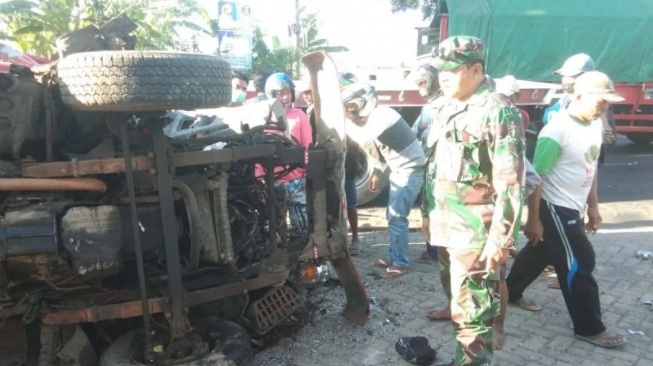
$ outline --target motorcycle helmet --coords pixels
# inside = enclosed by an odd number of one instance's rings
[[[378,97],[375,88],[369,83],[357,82],[345,86],[342,90],[343,103],[344,103],[348,117],[349,117],[353,120],[357,119],[361,117],[365,118],[369,117],[371,113],[378,105]]]
[[[432,66],[428,64],[418,66],[411,74],[413,75],[413,80],[418,87],[420,83],[425,82],[426,84],[426,95],[422,95],[422,97],[427,98],[434,95],[438,93],[440,88],[438,78],[438,71]],[[421,95],[421,89],[420,92]]]
[[[277,98],[277,92],[281,90],[289,90],[291,94],[291,100],[294,104],[295,98],[295,86],[291,78],[287,75],[283,73],[274,73],[268,77],[265,83],[265,93],[268,98]]]

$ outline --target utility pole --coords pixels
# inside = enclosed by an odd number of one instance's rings
[[[295,0],[295,23],[298,29],[295,33],[296,45],[296,49],[298,52],[301,48],[301,42],[300,35],[302,32],[300,21],[300,12],[301,14],[300,5],[300,0]],[[301,65],[300,60],[296,60],[295,65],[295,74],[298,80],[301,78],[300,71],[301,73]]]

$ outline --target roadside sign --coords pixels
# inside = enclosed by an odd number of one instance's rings
[[[253,28],[251,18],[251,8],[246,2],[240,1],[218,1],[218,25],[219,55],[224,59],[230,63],[232,69],[240,71],[249,72],[252,67]]]

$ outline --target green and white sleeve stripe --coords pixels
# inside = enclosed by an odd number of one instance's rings
[[[562,154],[562,146],[555,139],[547,137],[540,137],[537,141],[533,165],[537,173],[541,175],[546,175],[551,172],[552,169]]]

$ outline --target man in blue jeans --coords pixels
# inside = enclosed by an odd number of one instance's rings
[[[396,278],[406,274],[410,265],[409,249],[409,226],[408,217],[411,209],[421,189],[426,158],[423,150],[415,135],[404,119],[394,110],[385,106],[378,106],[377,94],[373,86],[367,83],[354,83],[345,87],[342,92],[347,118],[346,131],[348,136],[360,145],[372,143],[374,147],[371,162],[378,167],[370,180],[369,190],[376,193],[380,188],[380,175],[382,163],[386,163],[390,170],[390,189],[386,216],[388,223],[390,245],[386,258],[373,262],[373,266],[385,268],[382,278]]]
[[[427,139],[434,119],[433,113],[435,103],[442,102],[437,69],[431,65],[427,64],[423,64],[418,67],[412,72],[414,81],[419,93],[424,99],[425,103],[417,119],[413,124],[412,129],[425,152],[428,156],[429,147],[427,143]],[[425,236],[426,246],[426,250],[420,254],[416,262],[426,264],[438,262],[438,250],[445,250],[444,248],[431,245],[429,235],[427,235],[429,224],[428,214],[422,218],[422,231]]]

